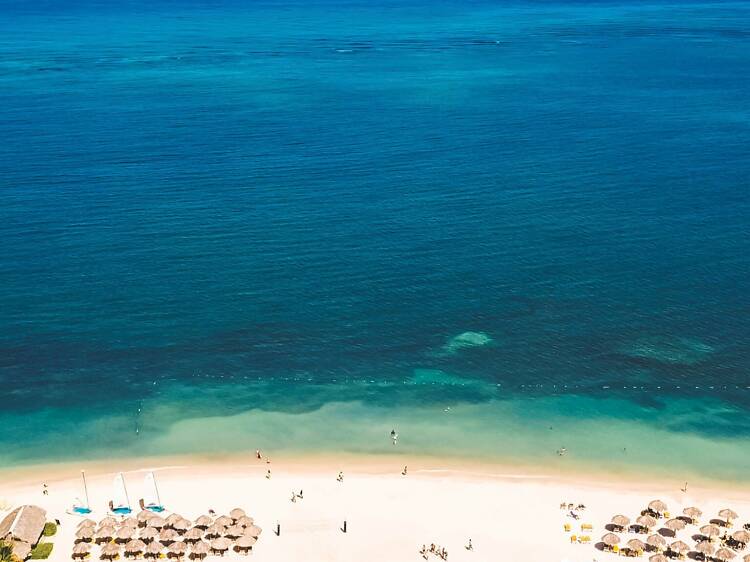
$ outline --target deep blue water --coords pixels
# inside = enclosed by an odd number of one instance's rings
[[[0,443],[14,443],[6,463],[106,446],[131,452],[178,420],[261,408],[265,412],[312,412],[334,400],[358,400],[381,407],[457,406],[508,400],[580,399],[580,409],[566,402],[565,416],[618,418],[613,396],[632,408],[627,415],[696,435],[750,437],[750,12],[748,3],[503,3],[409,1],[405,2],[85,3],[0,2],[0,387],[4,396]],[[695,413],[668,424],[664,414],[675,400],[688,400]]]

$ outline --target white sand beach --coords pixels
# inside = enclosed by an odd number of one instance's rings
[[[447,550],[449,560],[472,562],[506,560],[530,562],[615,560],[617,556],[596,550],[594,545],[605,532],[604,526],[616,512],[634,518],[654,497],[664,500],[676,515],[686,506],[698,505],[707,521],[721,509],[729,506],[740,515],[739,524],[750,521],[750,495],[747,490],[735,490],[729,486],[701,484],[690,486],[687,493],[680,491],[681,483],[609,482],[602,478],[552,476],[540,471],[523,473],[490,466],[465,466],[422,459],[409,466],[407,476],[401,475],[403,465],[398,457],[375,460],[349,458],[266,462],[245,458],[214,462],[198,459],[163,459],[161,464],[145,461],[121,463],[135,510],[144,490],[144,475],[152,469],[157,476],[162,500],[168,509],[192,520],[211,509],[222,515],[237,506],[246,510],[263,531],[249,558],[272,562],[299,560],[314,561],[419,562],[421,545],[434,543]],[[80,473],[72,465],[58,465],[3,474],[0,497],[7,508],[29,503],[45,507],[50,520],[59,519],[62,525],[54,541],[53,562],[69,561],[78,517],[66,513],[75,497],[82,495]],[[95,521],[105,517],[116,467],[101,463],[87,467],[88,490]],[[572,544],[562,526],[571,522],[574,535],[583,523],[593,524],[592,545]],[[561,502],[584,503],[587,507],[577,522],[559,508]],[[304,499],[290,502],[292,492],[302,490]],[[233,552],[224,557],[228,560],[246,558]],[[42,495],[42,482],[48,485],[49,495]],[[344,472],[344,482],[337,482],[339,470]],[[272,472],[271,479],[265,478],[268,467]],[[465,548],[471,538],[473,551]],[[347,533],[340,529],[347,521]],[[279,523],[280,537],[274,533]],[[431,554],[428,560],[440,560]]]

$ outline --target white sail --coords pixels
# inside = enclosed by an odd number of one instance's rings
[[[144,504],[146,508],[161,507],[161,502],[155,476],[153,472],[148,472],[145,477],[144,482],[145,491],[144,498]]]
[[[124,478],[122,473],[118,473],[115,478],[114,481],[113,500],[112,501],[114,509],[131,509]]]

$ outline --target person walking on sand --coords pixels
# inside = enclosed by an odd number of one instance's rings
[[[297,496],[295,492],[292,492],[291,498],[291,502],[294,503],[296,503]]]
[[[260,449],[256,449],[256,457],[259,461],[260,460],[262,459],[262,455]]]
[[[471,551],[473,550],[473,546],[471,538],[469,538],[468,543],[465,548],[467,549],[465,550]]]
[[[408,475],[407,474],[407,470],[409,468],[405,465],[403,470],[401,474],[404,476]]]
[[[271,471],[272,470],[268,469],[266,475],[266,479],[270,479],[271,477]]]

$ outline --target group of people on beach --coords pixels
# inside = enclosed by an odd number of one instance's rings
[[[443,560],[447,561],[448,553],[446,549],[437,545],[432,543],[429,549],[424,544],[419,552],[425,560],[428,560],[429,555],[433,554],[437,556]],[[469,543],[471,546],[471,539]]]

